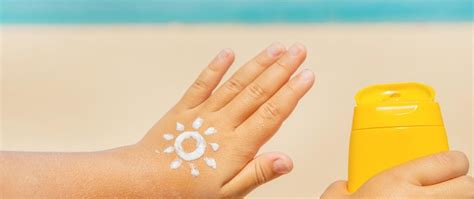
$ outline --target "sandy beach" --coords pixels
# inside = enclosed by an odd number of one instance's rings
[[[199,72],[220,49],[228,47],[233,49],[236,55],[236,61],[228,75],[262,49],[277,40],[288,46],[297,41],[307,45],[308,56],[303,68],[308,68],[316,72],[317,82],[313,90],[301,101],[300,105],[275,136],[259,152],[282,151],[294,159],[294,172],[256,190],[251,197],[302,197],[319,196],[332,181],[347,178],[347,157],[354,102],[353,95],[362,87],[377,83],[416,81],[427,83],[435,88],[441,106],[451,149],[466,152],[474,162],[473,143],[473,58],[473,23],[445,24],[418,23],[408,24],[380,24],[222,25],[134,25],[22,26],[8,25],[1,27],[1,146],[1,150],[44,151],[88,151],[101,150],[134,143],[174,104]]]

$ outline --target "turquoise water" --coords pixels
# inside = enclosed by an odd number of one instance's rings
[[[1,0],[0,23],[126,23],[226,23],[230,22],[245,23],[293,23],[316,22],[409,22],[416,21],[443,22],[472,21],[473,11],[473,0],[312,0],[279,1],[275,0],[200,0],[105,0]]]

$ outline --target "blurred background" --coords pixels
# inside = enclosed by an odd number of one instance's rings
[[[292,173],[254,191],[251,197],[318,197],[332,181],[347,178],[347,158],[354,94],[362,87],[377,83],[416,81],[427,83],[436,89],[445,121],[451,149],[463,151],[473,158],[473,50],[473,6],[471,0],[302,0],[295,1],[271,0],[184,0],[180,1],[162,0],[0,0],[1,125],[0,142],[1,150],[44,151],[95,151],[135,143],[173,105],[199,72],[220,49],[228,47],[236,51],[236,61],[230,73],[272,42],[279,41],[287,46],[300,41],[308,47],[308,57],[303,67],[313,70],[317,76],[316,85],[276,135],[260,151],[283,151],[294,159],[295,167]]]

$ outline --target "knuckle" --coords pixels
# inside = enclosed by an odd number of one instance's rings
[[[234,78],[231,78],[225,85],[226,88],[232,91],[237,92],[241,91],[243,88],[242,82],[241,84],[240,81]]]
[[[266,64],[264,60],[259,56],[257,56],[254,60],[254,61],[257,66],[264,67]]]
[[[216,62],[211,62],[208,66],[204,72],[211,73],[218,73],[225,67],[220,67],[224,64]]]
[[[288,70],[286,69],[290,67],[285,63],[280,60],[277,60],[275,63],[277,64],[275,65],[282,69],[286,71]]]
[[[231,147],[232,153],[228,156],[226,157],[233,161],[238,162],[244,162],[246,163],[253,159],[254,159],[257,150],[256,148],[252,146],[248,147],[244,147],[234,146],[235,147]],[[237,138],[237,141],[244,141],[242,142],[248,141],[248,138]]]
[[[254,83],[250,85],[249,84],[248,91],[249,95],[256,99],[258,99],[264,97],[266,95],[266,91],[259,85],[255,83]]]
[[[254,168],[255,172],[255,182],[257,185],[261,185],[265,183],[266,182],[268,178],[265,173],[262,165],[258,162],[256,162]]]
[[[261,108],[260,114],[263,119],[269,120],[273,120],[280,117],[281,113],[280,109],[275,103],[271,102],[268,102],[263,105],[262,106],[262,110]]]
[[[298,92],[296,88],[293,86],[295,85],[289,84],[285,87],[289,88],[287,90],[292,94],[290,95],[298,96]]]
[[[200,90],[207,90],[209,87],[208,83],[202,80],[203,79],[198,79],[193,83],[192,87],[195,89]]]

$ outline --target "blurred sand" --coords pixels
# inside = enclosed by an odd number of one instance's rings
[[[353,95],[358,89],[369,84],[404,81],[420,81],[431,85],[436,89],[443,112],[451,148],[465,152],[472,156],[473,144],[472,113],[474,109],[472,90],[473,42],[472,23],[460,24],[418,24],[300,25],[171,25],[153,26],[149,25],[125,26],[2,26],[1,56],[2,78],[1,102],[2,108],[1,149],[6,150],[58,151],[92,151],[134,143],[172,106],[198,73],[221,48],[230,47],[236,52],[237,58],[232,71],[273,41],[280,41],[289,46],[296,41],[304,43],[308,49],[308,57],[304,66],[313,70],[317,76],[317,84],[273,139],[263,147],[261,151],[281,151],[290,155],[295,163],[294,171],[289,175],[275,181],[255,191],[251,196],[260,197],[301,197],[318,196],[333,180],[346,179],[348,140],[351,126]]]

